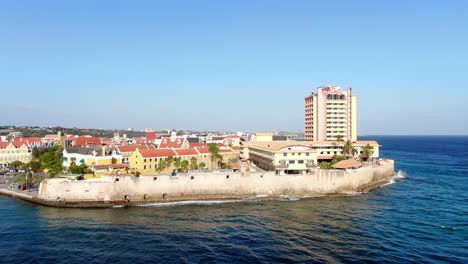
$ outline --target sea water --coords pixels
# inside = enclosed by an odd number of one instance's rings
[[[46,207],[0,196],[0,263],[235,263],[335,263],[346,262],[363,263],[368,262],[391,263],[468,263],[468,137],[369,137],[361,139],[376,139],[382,146],[381,156],[396,159],[396,177],[385,186],[366,194],[352,193],[345,196],[305,198],[284,196],[274,200],[265,200],[260,197],[237,201],[183,202],[163,205],[159,204],[130,208],[96,209],[67,209]]]

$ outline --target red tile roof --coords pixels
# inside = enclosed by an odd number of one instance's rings
[[[12,142],[15,147],[20,147],[24,144],[25,145],[29,148],[38,147],[42,147],[43,144],[42,139],[43,138],[37,137],[26,137],[24,138],[15,138],[13,142]]]
[[[197,155],[199,154],[197,150],[195,148],[192,148],[188,149],[180,149],[174,150],[177,154],[179,156],[190,156]]]
[[[195,149],[201,154],[208,154],[210,153],[208,149],[209,148],[200,148],[196,147]]]
[[[84,147],[91,146],[102,146],[102,142],[100,138],[95,137],[91,137],[81,136],[80,137],[70,139],[74,142],[73,146],[77,147],[78,146]]]
[[[138,137],[140,138],[136,138],[134,139],[137,144],[146,144],[147,142],[147,141],[146,137]]]
[[[19,141],[13,141],[15,142],[10,142],[17,148],[19,148],[23,146],[24,144],[27,148],[28,147],[28,143],[27,142]]]
[[[156,148],[152,145],[145,145],[138,144],[134,145],[126,145],[116,146],[117,150],[122,153],[127,152],[132,152],[136,151],[137,147],[140,150],[155,150]]]
[[[157,135],[156,132],[147,132],[146,135],[146,139],[149,141],[153,141],[157,139]]]
[[[206,143],[190,143],[190,147],[204,148],[208,148],[208,144]]]
[[[10,142],[6,142],[0,141],[0,149],[4,149],[8,147],[10,144]]]
[[[145,158],[162,157],[174,156],[178,155],[171,149],[157,149],[153,150],[139,150],[140,154]]]
[[[186,138],[176,137],[178,138],[164,137],[162,139],[161,137],[161,142],[159,146],[159,149],[166,149],[170,148],[175,149],[181,149],[186,140]]]

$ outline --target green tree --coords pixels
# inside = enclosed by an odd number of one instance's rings
[[[40,162],[36,160],[33,160],[23,165],[23,167],[25,170],[29,170],[35,173],[41,172],[42,170],[42,166],[41,162]]]
[[[39,157],[41,153],[40,152],[38,149],[39,148],[34,147],[32,151],[32,155],[33,159],[37,160]]]
[[[195,157],[191,157],[190,160],[190,169],[194,170],[198,169],[197,158]]]
[[[344,135],[337,135],[336,137],[336,141],[341,142],[342,142],[344,137],[342,136]]]
[[[178,157],[174,158],[174,165],[177,171],[180,171],[182,163],[182,161],[181,157]]]
[[[157,172],[161,172],[165,170],[167,168],[167,164],[166,160],[161,160],[161,162],[160,160],[156,169]]]
[[[174,160],[174,157],[170,156],[168,157],[166,157],[165,160],[168,168],[169,168],[171,167]]]
[[[346,159],[347,158],[342,155],[336,155],[334,156],[333,157],[331,163],[332,165]]]
[[[368,144],[363,148],[362,158],[367,161],[373,154],[373,147]]]
[[[18,169],[22,168],[24,165],[24,163],[20,161],[17,160],[12,162],[9,165],[11,168]]]
[[[202,163],[199,163],[198,167],[202,169],[206,168],[206,163],[204,162],[200,162]]]
[[[53,177],[58,174],[62,172],[63,168],[62,167],[62,154],[63,148],[60,146],[55,146],[45,149],[41,150],[44,152],[39,156],[39,161],[42,165],[43,168],[48,170],[49,175]]]
[[[333,169],[332,164],[330,162],[326,162],[324,161],[320,163],[320,165],[321,169],[328,170]]]
[[[181,170],[184,171],[188,171],[190,164],[191,163],[187,160],[183,160],[181,163]]]
[[[348,158],[357,154],[357,150],[353,147],[352,142],[348,140],[343,147],[343,154]]]
[[[211,160],[213,167],[218,164],[218,160],[222,159],[222,157],[219,153],[220,150],[217,144],[213,143],[209,143],[211,144],[208,144],[208,149],[211,155]]]
[[[79,165],[79,166],[74,162],[72,162],[69,167],[69,172],[73,174],[84,174],[86,172],[87,168],[88,167],[84,164]]]

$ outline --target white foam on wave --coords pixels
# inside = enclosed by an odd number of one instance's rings
[[[132,205],[132,207],[163,207],[174,206],[193,205],[213,205],[229,203],[237,202],[241,202],[243,200],[214,200],[198,201],[194,200],[192,201],[187,201],[169,202],[140,204],[136,205]]]
[[[405,172],[401,170],[399,170],[388,182],[382,185],[382,187],[395,184],[396,182],[396,180],[403,179],[405,179],[407,177]]]
[[[284,201],[297,201],[302,199],[301,197],[293,196],[284,195],[280,195],[279,200]]]
[[[394,178],[397,179],[402,179],[406,178],[406,173],[404,171],[400,170],[395,174]]]
[[[395,184],[396,182],[394,178],[391,178],[388,182],[382,185],[382,187]]]
[[[343,195],[352,196],[356,196],[361,195],[364,193],[362,192],[358,192],[348,191],[346,192],[342,192]]]

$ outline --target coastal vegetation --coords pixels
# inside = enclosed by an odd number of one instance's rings
[[[372,146],[369,145],[371,144],[367,144],[363,149],[363,151],[361,157],[362,159],[366,161],[370,159],[369,158],[373,155],[373,150]]]
[[[322,169],[328,170],[333,169],[333,165],[343,160],[344,160],[348,159],[344,156],[342,155],[334,155],[331,161],[329,162],[324,161],[320,163],[321,170]]]
[[[350,140],[348,140],[343,147],[343,153],[345,156],[345,157],[349,159],[350,157],[354,156],[358,153],[357,149],[355,149]]]
[[[20,161],[15,161],[10,163],[10,167],[18,172],[13,179],[14,182],[19,182],[29,184],[38,183],[47,177],[51,178],[63,172],[62,161],[62,154],[63,148],[58,145],[51,147],[38,149],[37,147],[32,150],[32,159],[29,163],[24,163]],[[75,165],[77,173],[81,171],[81,168],[85,169],[85,166],[77,166]]]

